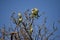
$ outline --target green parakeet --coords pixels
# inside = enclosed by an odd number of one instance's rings
[[[23,19],[21,13],[18,13],[18,18],[19,16],[18,21],[18,26],[22,21]]]
[[[38,14],[39,10],[37,8],[33,8],[31,12],[33,14],[30,16],[35,17],[37,18],[39,15]]]
[[[32,24],[31,26],[30,24],[29,29],[28,31],[30,35],[31,35],[33,31]]]

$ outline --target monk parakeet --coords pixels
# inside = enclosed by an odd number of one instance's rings
[[[31,35],[33,31],[32,24],[31,26],[30,24],[29,29],[28,31],[30,35]]]
[[[18,18],[19,16],[18,20],[18,24],[17,22],[18,26],[22,21],[23,19],[21,13],[18,13]]]
[[[33,30],[32,26],[31,28],[30,26],[30,34],[32,34]]]
[[[37,8],[33,8],[31,11],[32,15],[31,13],[31,16],[36,18],[40,16],[38,14],[39,10]]]
[[[36,8],[33,8],[31,11],[32,14],[30,16],[31,18],[35,18],[33,17],[38,18],[39,17],[38,12],[40,11]]]

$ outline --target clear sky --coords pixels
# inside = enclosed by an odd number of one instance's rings
[[[48,21],[47,21],[48,22],[47,25],[49,25],[55,21],[60,20],[60,0],[0,0],[0,26],[4,24],[8,25],[9,22],[10,22],[10,16],[14,10],[17,13],[21,11],[23,14],[25,10],[30,9],[31,10],[32,8],[38,8],[39,9],[39,13],[46,12],[46,15],[48,19],[47,19]],[[59,24],[56,22],[56,26],[58,26],[58,29],[60,28],[59,26],[60,26],[60,24]],[[58,32],[56,34],[60,34],[60,30],[58,30]],[[39,18],[38,22],[39,22],[40,18]],[[58,33],[59,32],[59,33]]]

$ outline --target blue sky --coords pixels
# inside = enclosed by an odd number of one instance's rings
[[[10,21],[10,16],[14,10],[16,13],[17,13],[21,11],[22,15],[23,14],[25,10],[30,9],[31,10],[33,8],[38,8],[39,9],[39,13],[46,12],[45,17],[46,15],[48,19],[46,20],[48,20],[47,23],[48,21],[47,26],[54,22],[55,21],[60,20],[60,0],[0,0],[0,26],[2,26],[4,24],[8,25]],[[58,24],[56,21],[56,26],[58,26],[58,29],[60,28],[60,26],[59,28],[60,24]],[[55,33],[57,34],[60,34],[60,33],[59,30],[58,31],[59,33]],[[39,21],[39,20],[42,18],[39,18],[38,23]]]

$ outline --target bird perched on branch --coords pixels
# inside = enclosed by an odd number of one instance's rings
[[[30,34],[32,34],[33,30],[32,25],[30,28]]]
[[[32,14],[31,15],[32,19],[33,17],[38,18],[39,17],[38,12],[40,11],[36,8],[33,8],[31,11]]]
[[[29,27],[28,31],[30,35],[31,35],[33,31],[32,24],[30,24]]]
[[[23,19],[21,13],[18,13],[18,24],[17,22],[18,26],[22,21]]]

